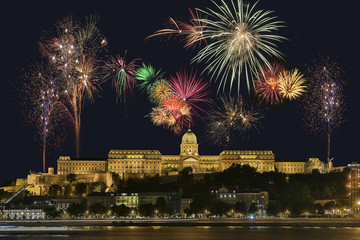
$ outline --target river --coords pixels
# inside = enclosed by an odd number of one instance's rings
[[[214,227],[202,226],[177,226],[145,226],[102,226],[98,227],[94,226],[68,227],[5,227],[0,229],[0,239],[20,239],[29,240],[35,239],[40,240],[44,239],[93,240],[113,240],[117,239],[126,240],[148,240],[152,239],[161,240],[185,240],[189,239],[200,240],[213,240],[217,239],[226,240],[238,239],[255,240],[263,239],[272,240],[330,240],[334,239],[356,240],[360,240],[360,227],[254,227],[246,227],[242,226],[228,227],[218,226]]]

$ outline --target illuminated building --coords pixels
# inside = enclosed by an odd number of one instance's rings
[[[236,187],[223,186],[221,187],[214,187],[210,188],[210,193],[218,199],[222,200],[222,201],[232,205],[238,202],[242,202],[245,203],[248,208],[253,203],[255,203],[262,208],[267,208],[268,204],[268,192],[264,191],[248,191],[240,190]]]
[[[68,156],[60,156],[57,162],[57,175],[53,168],[49,168],[49,173],[31,173],[25,178],[16,179],[16,185],[3,187],[1,189],[10,192],[20,191],[24,186],[29,191],[31,195],[40,196],[47,196],[50,185],[57,184],[63,186],[70,183],[66,177],[69,174],[76,174],[76,183],[105,182],[108,188],[113,184],[112,176],[115,172],[121,179],[136,178],[143,178],[147,176],[156,176],[175,175],[185,167],[191,167],[193,174],[202,174],[214,172],[220,172],[234,165],[247,165],[256,169],[257,172],[268,172],[277,170],[278,172],[288,174],[299,174],[310,173],[314,169],[318,169],[322,174],[326,170],[323,163],[318,158],[310,158],[307,160],[298,161],[288,160],[276,160],[272,151],[268,150],[224,150],[218,155],[200,155],[196,135],[189,129],[182,137],[180,148],[180,153],[177,155],[164,155],[158,150],[115,149],[109,151],[107,158],[101,159],[73,159]],[[63,194],[67,189],[62,189]]]
[[[115,198],[115,202],[117,206],[124,205],[131,208],[137,208],[139,203],[139,194],[134,192],[121,192],[123,193],[118,193]]]
[[[350,169],[350,172],[348,177],[349,181],[348,185],[349,191],[351,208],[354,213],[360,213],[360,164],[356,163],[347,164]]]
[[[152,176],[159,174],[160,176],[166,172],[177,172],[186,167],[191,167],[194,173],[201,173],[218,172],[230,167],[234,164],[248,165],[257,169],[258,172],[275,171],[275,157],[271,150],[227,150],[223,151],[218,155],[199,155],[198,146],[196,135],[189,129],[183,136],[180,146],[180,155],[162,155],[159,150],[136,150],[116,149],[110,150],[107,159],[88,159],[72,159],[67,156],[61,156],[58,160],[58,175],[73,173],[76,174],[86,174],[112,172],[119,174],[122,178],[135,177],[142,178],[146,176]]]

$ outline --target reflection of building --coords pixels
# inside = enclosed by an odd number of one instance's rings
[[[247,208],[249,208],[252,203],[255,203],[263,208],[267,208],[268,204],[268,192],[264,191],[248,191],[240,190],[236,187],[231,187],[225,186],[227,187],[221,186],[223,187],[214,187],[210,188],[210,193],[215,196],[216,196],[216,198],[230,204],[234,204],[238,202],[242,202],[246,204]]]

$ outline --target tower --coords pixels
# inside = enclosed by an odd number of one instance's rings
[[[186,133],[183,135],[181,144],[180,145],[180,157],[183,159],[192,156],[192,157],[199,156],[198,151],[198,145],[196,135],[190,130],[192,129],[188,129]]]

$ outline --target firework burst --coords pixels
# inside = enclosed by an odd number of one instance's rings
[[[174,76],[170,76],[169,81],[170,86],[173,93],[182,100],[186,102],[191,106],[193,110],[193,114],[199,116],[196,110],[204,111],[197,105],[200,103],[210,102],[210,99],[207,97],[210,93],[209,89],[209,84],[201,79],[196,77],[196,71],[194,74],[192,71],[188,73],[184,70],[179,70]]]
[[[306,88],[305,82],[306,82],[304,75],[300,73],[298,69],[294,69],[290,71],[284,71],[280,74],[278,84],[278,89],[283,98],[285,98],[289,100],[294,100],[298,98],[303,95],[306,91],[307,86]]]
[[[234,97],[229,96],[227,97],[220,97],[220,101],[218,105],[214,105],[208,114],[205,120],[206,128],[206,134],[209,140],[218,145],[229,145],[238,134],[244,134],[249,133],[253,128],[257,131],[260,119],[263,118],[262,114],[251,107],[247,106],[244,102],[241,97],[234,98]]]
[[[277,63],[273,63],[270,68],[266,66],[264,66],[261,70],[262,73],[259,74],[259,79],[255,82],[256,90],[256,94],[262,103],[267,104],[273,105],[281,102],[281,96],[279,92],[279,78],[282,71],[284,71],[284,70],[283,66]]]
[[[209,43],[200,50],[192,60],[192,62],[205,62],[206,66],[204,71],[209,71],[213,79],[219,79],[220,83],[218,89],[224,88],[229,80],[230,90],[236,82],[240,92],[240,77],[244,73],[247,84],[248,91],[254,88],[253,77],[257,78],[259,69],[264,65],[271,67],[266,57],[272,57],[281,58],[281,54],[276,47],[276,42],[280,42],[286,38],[274,33],[285,25],[282,21],[277,21],[272,11],[267,11],[261,10],[255,11],[256,3],[252,5],[243,3],[243,0],[231,0],[229,6],[222,0],[220,5],[214,2],[215,9],[199,10],[203,17],[197,20],[205,26],[202,32],[202,37],[198,40],[205,40]]]
[[[159,103],[170,94],[172,94],[172,92],[169,84],[167,80],[163,79],[161,79],[152,84],[152,85],[150,89],[149,96],[150,101],[154,103]]]
[[[126,51],[123,58],[119,54],[114,57],[110,56],[107,61],[105,61],[102,67],[104,74],[104,79],[111,79],[117,94],[117,101],[119,100],[126,103],[126,96],[127,92],[132,92],[134,87],[136,84],[135,76],[136,78],[136,66],[137,68],[136,62],[138,59],[133,60],[128,63],[125,61],[126,55]]]
[[[340,70],[335,61],[328,58],[318,57],[308,69],[308,81],[310,86],[304,99],[303,104],[305,111],[304,119],[308,130],[309,129],[314,133],[322,135],[326,135],[327,141],[327,158],[328,162],[332,162],[330,149],[331,145],[331,139],[334,132],[343,122],[343,113],[345,109],[345,103],[343,95],[343,82],[340,77]]]
[[[68,104],[70,104],[75,127],[76,145],[76,153],[79,158],[81,114],[85,99],[93,100],[95,93],[99,90],[100,80],[96,75],[98,68],[97,63],[99,54],[106,44],[106,39],[101,34],[96,25],[99,18],[91,16],[86,19],[85,24],[75,21],[70,17],[63,19],[57,23],[55,32],[49,32],[44,34],[41,39],[39,45],[40,51],[43,56],[55,70],[61,84],[62,93],[64,94]]]
[[[52,67],[45,64],[32,63],[31,70],[27,71],[24,76],[24,81],[21,85],[20,95],[22,108],[26,123],[33,127],[35,126],[37,133],[35,138],[38,139],[41,145],[43,164],[43,170],[45,173],[46,167],[46,155],[50,146],[53,149],[59,149],[66,138],[66,132],[65,128],[69,128],[67,120],[73,121],[72,116],[65,105],[62,102],[62,86],[60,83],[61,78],[60,78],[55,74],[56,72]]]
[[[139,87],[140,89],[149,93],[153,84],[158,80],[164,77],[164,73],[160,71],[162,70],[155,70],[155,68],[150,65],[146,65],[143,63],[141,68],[137,69],[136,76],[135,78],[140,82]]]

